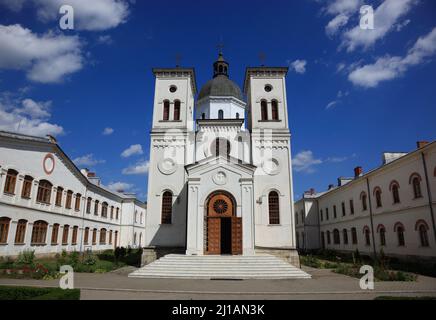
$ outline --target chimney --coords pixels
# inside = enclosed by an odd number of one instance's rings
[[[417,148],[420,149],[424,147],[430,143],[427,141],[417,141]]]
[[[363,172],[363,168],[360,166],[359,166],[355,168],[354,171],[354,177],[357,178],[362,176]]]
[[[334,184],[329,184],[328,189],[329,190],[333,189],[334,188]]]

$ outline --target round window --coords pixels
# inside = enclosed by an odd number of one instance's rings
[[[171,85],[173,86],[170,86],[169,90],[172,94],[173,93],[177,91],[177,87],[175,85]]]
[[[271,92],[273,88],[272,87],[271,85],[267,84],[266,86],[265,84],[264,90],[267,92]]]
[[[227,212],[228,210],[228,205],[226,201],[222,199],[219,199],[214,202],[213,207],[214,211],[219,214],[223,214]]]

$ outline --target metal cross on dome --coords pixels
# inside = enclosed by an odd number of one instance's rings
[[[219,54],[223,54],[223,52],[224,44],[222,40],[217,44],[217,49],[219,50]]]

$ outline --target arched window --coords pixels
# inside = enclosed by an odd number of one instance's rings
[[[161,223],[164,224],[171,224],[172,222],[172,200],[173,196],[172,192],[168,191],[165,191],[162,196],[162,200],[161,219]]]
[[[137,234],[135,231],[134,236],[134,240],[133,238],[134,244],[135,246],[137,243]]]
[[[91,213],[91,208],[92,198],[90,197],[88,197],[87,200],[86,213],[89,214]]]
[[[103,227],[100,231],[100,244],[106,244],[106,229],[104,228]]]
[[[48,223],[44,221],[35,221],[33,225],[31,240],[31,245],[45,245],[46,243],[46,237],[48,225]]]
[[[219,65],[219,73],[223,73],[223,66],[221,65]]]
[[[68,245],[68,241],[69,231],[70,226],[68,225],[64,225],[63,229],[62,240],[62,245]]]
[[[110,219],[113,219],[114,211],[114,206],[111,206],[110,211]]]
[[[275,191],[271,191],[268,196],[269,214],[269,224],[274,225],[276,225],[280,224],[280,213],[279,196],[277,192]]]
[[[77,193],[79,194],[76,194],[75,203],[75,211],[80,211],[80,210],[81,194]]]
[[[264,121],[268,120],[267,102],[266,100],[262,100],[261,103],[261,120]]]
[[[8,235],[10,223],[11,219],[6,217],[2,217],[1,219],[0,217],[0,244],[6,244],[8,239]]]
[[[414,197],[415,199],[420,198],[422,197],[421,182],[421,178],[419,174],[415,173],[413,174],[412,174],[409,180],[409,184],[412,184]]]
[[[120,219],[119,218],[119,209],[117,206],[116,211],[116,220]]]
[[[54,224],[52,229],[51,242],[52,245],[57,245],[58,243],[58,239],[59,229],[60,225],[58,224]]]
[[[142,247],[142,233],[140,233],[139,236],[139,246]]]
[[[9,169],[7,172],[4,188],[4,193],[9,194],[15,194],[15,189],[18,172],[12,169]]]
[[[73,191],[69,190],[70,191],[67,191],[66,201],[66,205],[64,206],[68,209],[71,209],[72,207],[72,201]]]
[[[25,237],[27,222],[27,220],[24,220],[22,219],[18,221],[16,230],[15,239],[15,244],[17,244],[21,245],[25,243]]]
[[[370,237],[370,231],[368,227],[366,225],[364,228],[365,244],[366,246],[370,246],[371,242]]]
[[[163,119],[164,121],[168,121],[169,120],[170,106],[170,102],[167,100],[166,99],[163,103],[164,107],[163,105]]]
[[[134,219],[135,223],[137,223],[137,219],[138,215],[137,210],[135,210]]]
[[[22,195],[21,193],[22,198],[29,199],[31,195],[31,191],[33,179],[31,176],[26,175],[24,178],[23,182],[22,191]]]
[[[206,115],[204,114],[206,113],[202,113],[201,119],[202,118],[204,120]]]
[[[101,215],[103,218],[107,218],[108,207],[108,203],[107,202],[103,202],[102,205]]]
[[[97,200],[95,200],[94,211],[94,215],[97,216],[98,216],[99,205],[99,201]]]
[[[383,225],[379,225],[377,229],[378,232],[380,237],[380,245],[382,246],[386,246],[386,230],[384,226]]]
[[[382,207],[381,190],[379,187],[376,187],[374,190],[375,200],[376,198],[376,204],[377,208],[378,208]]]
[[[76,245],[77,243],[78,230],[78,226],[74,226],[73,228],[72,239],[72,245]]]
[[[110,230],[109,235],[109,244],[112,245],[112,242],[113,232],[114,231]]]
[[[117,245],[118,235],[118,231],[115,231],[114,243],[114,247],[118,246]]]
[[[327,244],[330,245],[331,243],[330,231],[327,231]]]
[[[223,110],[220,109],[218,112],[218,119],[224,119],[224,114]]]
[[[395,204],[401,203],[400,202],[399,189],[399,185],[397,181],[392,181],[390,185],[390,191],[392,192],[393,202]]]
[[[352,239],[352,243],[353,245],[357,245],[358,243],[357,235],[357,231],[356,228],[352,227],[354,228],[351,228]]]
[[[279,120],[278,107],[278,102],[276,100],[272,100],[271,105],[271,114],[272,120]]]
[[[362,211],[366,211],[367,209],[367,194],[364,192],[362,192],[360,196],[361,201],[362,205]]]
[[[174,120],[180,120],[180,112],[181,108],[180,110],[181,102],[178,100],[177,99],[174,103]]]
[[[347,229],[343,229],[343,240],[345,245],[348,245],[348,233]]]
[[[89,240],[89,227],[87,227],[85,228],[84,239],[84,244],[87,245]]]
[[[420,243],[421,247],[429,247],[429,245],[428,232],[429,228],[427,224],[424,220],[420,220],[416,223],[415,227],[415,231],[416,229],[419,233]]]
[[[92,238],[92,244],[95,245],[96,245],[97,241],[97,229],[95,228],[93,229]]]
[[[239,119],[240,118],[240,114],[238,113],[236,113],[236,119]]]
[[[56,189],[56,193],[55,204],[56,206],[61,207],[62,205],[62,201],[63,193],[64,189],[61,187],[57,187]]]
[[[49,181],[45,180],[41,180],[39,183],[37,195],[37,202],[43,203],[46,204],[50,204],[51,195],[52,185]]]
[[[405,246],[405,239],[404,234],[405,230],[403,224],[399,222],[397,222],[394,226],[394,230],[397,234],[398,246]]]
[[[340,243],[340,236],[339,231],[338,229],[334,229],[333,233],[333,237],[334,243],[335,245],[339,245]]]
[[[140,215],[140,222],[142,225],[143,221],[143,212],[141,212]]]

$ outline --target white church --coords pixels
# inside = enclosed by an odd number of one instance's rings
[[[157,248],[180,248],[186,250],[186,255],[253,255],[260,252],[267,252],[290,259],[298,258],[295,249],[295,239],[292,203],[291,145],[287,111],[286,80],[287,68],[277,67],[247,68],[244,83],[245,100],[240,88],[229,77],[229,66],[221,53],[213,66],[213,78],[202,87],[197,96],[197,89],[194,70],[182,68],[164,69],[153,69],[156,79],[151,142],[146,233],[146,245]]]

